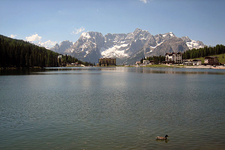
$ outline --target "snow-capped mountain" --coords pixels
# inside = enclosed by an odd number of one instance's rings
[[[182,40],[186,42],[186,43],[189,48],[190,49],[194,49],[195,48],[196,49],[201,48],[205,47],[204,46],[203,42],[199,41],[192,40],[187,36],[183,36],[185,37],[181,37]]]
[[[117,64],[126,63],[135,63],[135,61],[139,60],[144,57],[153,56],[164,55],[168,52],[183,52],[189,49],[205,47],[203,43],[199,41],[192,40],[186,36],[181,38],[177,37],[171,32],[163,34],[158,34],[154,36],[147,31],[146,30],[136,29],[134,32],[126,34],[113,34],[109,33],[104,36],[98,32],[83,32],[80,37],[73,45],[68,48],[63,50],[64,54],[68,54],[73,56],[83,61],[93,62],[97,63],[99,58],[106,57],[117,57]]]
[[[123,34],[107,34],[105,37],[105,43],[103,47],[101,49],[101,53],[102,57],[112,57],[123,58],[127,58],[137,52],[137,50],[141,49],[144,45],[148,39],[151,35],[148,31],[145,31],[140,29],[136,29],[133,33]]]
[[[65,53],[73,56],[79,59],[80,60],[95,63],[93,62],[97,63],[99,58],[101,58],[101,55],[100,50],[104,45],[104,38],[102,34],[98,32],[83,32],[78,40],[70,48],[65,50]]]

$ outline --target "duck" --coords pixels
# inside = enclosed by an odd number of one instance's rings
[[[157,136],[156,139],[157,140],[167,140],[167,137],[170,137],[168,135],[164,135],[166,136],[164,137]]]

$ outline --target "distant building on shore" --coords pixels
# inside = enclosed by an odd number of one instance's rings
[[[116,66],[116,58],[100,58],[99,61],[99,66]]]
[[[61,67],[62,61],[62,55],[58,55],[57,59],[59,67],[60,65]]]
[[[182,53],[180,52],[176,53],[174,52],[172,53],[166,53],[165,58],[165,63],[166,63],[181,64],[182,62]]]
[[[204,64],[209,65],[219,65],[219,62],[218,57],[208,56],[206,57],[205,58]]]
[[[193,59],[195,60],[190,59],[187,59],[183,60],[183,65],[192,66],[197,66],[202,65],[202,61],[200,60]]]
[[[139,65],[141,64],[141,61],[135,61],[137,62],[134,64]]]
[[[202,61],[200,60],[195,60],[197,59],[193,60],[193,65],[198,65],[196,66],[201,65],[202,65]]]
[[[143,64],[146,65],[150,64],[150,61],[148,60],[143,60]]]

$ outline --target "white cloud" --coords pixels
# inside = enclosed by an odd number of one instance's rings
[[[32,35],[28,37],[26,37],[26,39],[27,41],[42,47],[49,48],[53,47],[57,42],[52,41],[50,40],[43,42],[41,41],[42,37],[37,34],[33,34],[35,35]]]
[[[147,3],[151,1],[155,1],[153,0],[138,0],[146,4]]]
[[[144,3],[147,3],[147,0],[138,0],[141,1]]]
[[[58,43],[53,41],[49,40],[44,42],[39,41],[37,45],[47,48],[51,48],[52,47],[56,45],[54,44]]]
[[[78,34],[82,32],[83,31],[85,31],[85,29],[86,28],[82,27],[78,29],[75,28],[74,32],[73,30],[71,34]]]
[[[12,38],[14,38],[18,35],[15,35],[11,34],[10,37]]]
[[[30,42],[39,41],[40,41],[42,37],[40,36],[37,35],[39,34],[36,34],[32,35],[28,37],[26,37],[26,40]]]

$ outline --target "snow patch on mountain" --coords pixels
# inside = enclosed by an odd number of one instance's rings
[[[91,38],[90,34],[87,32],[83,32],[81,35],[82,37],[87,39]]]
[[[176,37],[173,32],[168,32],[170,33],[166,33],[161,36],[164,38],[168,36],[171,37]],[[160,34],[159,33],[159,35],[160,35]]]
[[[186,42],[186,43],[189,48],[190,49],[192,49],[197,48],[195,49],[199,48],[203,48],[204,46],[205,45],[200,45],[198,41],[192,40],[190,42]]]
[[[104,57],[120,57],[118,58],[124,57],[128,57],[128,54],[126,54],[124,49],[120,50],[120,48],[123,48],[128,46],[128,44],[124,44],[120,45],[115,45],[111,47],[106,49],[107,48],[101,48],[101,55]]]
[[[151,49],[155,49],[156,48],[162,44],[163,44],[164,41],[160,42],[162,43],[157,43],[157,45],[155,46],[150,46]]]
[[[85,53],[84,57],[88,57],[87,56],[89,53],[89,51],[86,51],[86,55]]]
[[[74,49],[73,48],[69,48],[65,50],[64,53],[65,54],[70,54],[74,52]]]
[[[193,49],[196,48],[194,49],[202,48],[206,45],[202,44],[204,43],[200,41],[196,41],[191,39],[187,36],[185,36],[181,38],[182,40],[186,42],[186,46],[187,45],[189,49]]]
[[[171,32],[169,33],[171,37],[172,37],[176,36]]]

